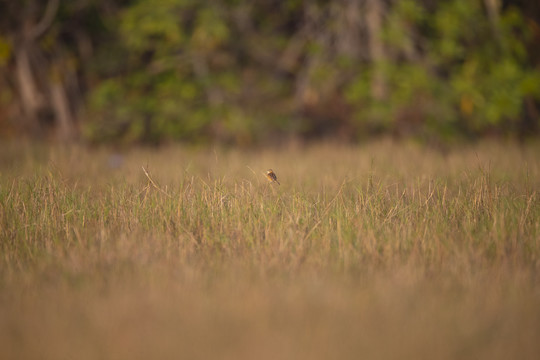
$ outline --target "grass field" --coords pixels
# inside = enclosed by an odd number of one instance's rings
[[[0,144],[0,359],[539,359],[540,351],[540,144],[525,145],[486,143],[452,149],[446,155],[412,144],[381,141],[357,146],[329,144],[264,151],[201,149],[172,146],[159,149],[134,149],[117,154],[111,150],[12,144]],[[282,185],[268,184],[262,172],[273,167]]]

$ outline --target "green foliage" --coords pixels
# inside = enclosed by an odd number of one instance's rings
[[[182,54],[185,47],[193,46],[194,29],[190,29],[182,17],[182,13],[193,11],[194,6],[192,1],[180,1],[162,0],[157,2],[139,1],[120,13],[119,35],[125,60],[116,71],[119,75],[105,81],[92,92],[91,103],[93,120],[88,127],[89,135],[94,138],[108,138],[115,139],[120,137],[129,142],[136,140],[153,141],[166,137],[186,138],[197,136],[209,120],[203,114],[202,100],[204,85],[191,76],[189,65],[189,55]]]
[[[385,64],[375,64],[362,75],[351,82],[346,93],[350,102],[361,104],[357,116],[363,122],[370,121],[383,125],[386,130],[399,129],[404,123],[420,129],[420,133],[444,137],[456,135],[460,130],[468,134],[480,134],[491,129],[504,129],[517,132],[525,98],[540,99],[540,71],[527,64],[525,45],[527,30],[524,19],[515,8],[503,12],[499,24],[491,24],[480,1],[451,1],[440,4],[434,14],[429,16],[419,3],[414,1],[400,1],[391,11],[382,36],[388,52]],[[369,87],[378,69],[384,75],[387,91],[383,99],[374,99]]]
[[[322,132],[341,127],[354,136],[379,131],[385,131],[445,139],[458,135],[477,136],[494,130],[514,134],[521,130],[525,100],[540,100],[540,71],[531,61],[526,51],[531,44],[530,30],[519,8],[504,8],[495,20],[490,18],[481,0],[436,2],[406,0],[392,3],[381,18],[383,31],[374,38],[382,43],[383,55],[379,61],[371,60],[368,43],[349,37],[359,35],[366,29],[345,19],[350,10],[345,2],[304,4],[294,1],[252,4],[244,1],[140,0],[123,4],[120,12],[111,19],[112,40],[116,46],[114,57],[123,59],[111,65],[106,52],[96,69],[107,69],[106,74],[91,92],[86,135],[94,140],[157,141],[164,139],[194,140],[217,139],[227,142],[253,143],[272,134],[306,134]],[[377,92],[375,82],[383,89]]]
[[[11,55],[12,49],[10,44],[6,39],[1,36],[0,37],[0,66],[4,66],[7,62]]]
[[[178,19],[179,13],[185,2],[166,0],[151,1],[139,1],[121,13],[120,18],[119,30],[121,37],[127,49],[138,55],[146,51],[161,51],[170,50],[182,45],[185,41]]]

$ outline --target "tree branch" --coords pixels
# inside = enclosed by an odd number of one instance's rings
[[[59,0],[49,0],[43,17],[35,27],[31,30],[30,35],[30,39],[34,40],[38,38],[43,35],[52,24],[53,21],[59,6]]]

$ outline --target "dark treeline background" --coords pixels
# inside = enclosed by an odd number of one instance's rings
[[[540,134],[540,1],[462,0],[346,0],[324,1],[273,0],[0,0],[0,138],[26,137],[73,141],[136,143],[175,140],[194,142],[219,141],[225,143],[247,145],[292,138],[312,139],[330,137],[353,141],[380,134],[446,141],[493,136],[523,138]]]

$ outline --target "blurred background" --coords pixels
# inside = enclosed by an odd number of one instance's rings
[[[322,1],[278,0],[0,0],[0,139],[30,138],[48,141],[129,144],[170,142],[217,143],[246,146],[299,139],[306,140],[330,138],[354,142],[381,135],[443,143],[487,137],[525,139],[540,135],[540,1],[508,0],[346,0]]]

